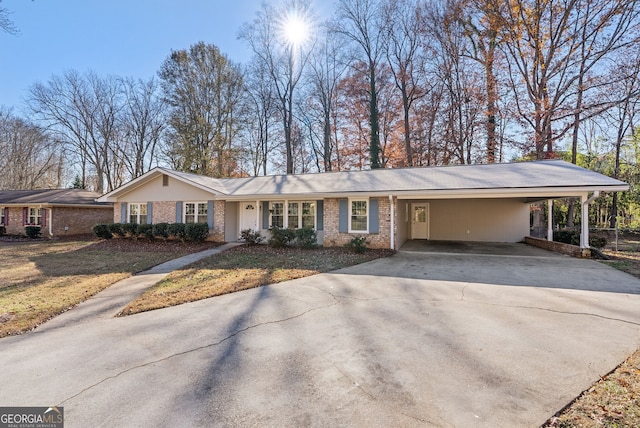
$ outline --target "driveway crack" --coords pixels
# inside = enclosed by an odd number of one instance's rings
[[[99,381],[84,388],[77,393],[62,400],[57,406],[61,406],[65,403],[106,382],[117,378],[123,375],[138,369],[146,367],[195,352],[210,348],[213,348],[220,345],[244,332],[263,326],[285,322],[302,317],[309,313],[328,308],[336,305],[340,302],[336,299],[333,303],[326,305],[312,308],[292,316],[276,320],[263,322],[247,326],[236,331],[215,342],[172,354],[165,357],[150,361],[130,367],[115,374],[104,378]]]

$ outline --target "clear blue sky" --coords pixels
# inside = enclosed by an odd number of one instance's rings
[[[162,62],[172,50],[185,49],[199,41],[215,44],[235,62],[246,62],[251,54],[243,41],[237,40],[237,33],[243,23],[253,20],[262,0],[20,0],[2,0],[0,6],[12,12],[10,17],[20,32],[15,37],[0,31],[0,105],[11,107],[19,114],[24,107],[23,99],[27,96],[29,86],[36,82],[45,82],[53,75],[60,75],[71,68],[82,72],[92,70],[101,75],[109,74],[147,79],[155,75]]]

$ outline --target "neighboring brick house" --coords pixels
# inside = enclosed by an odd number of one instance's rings
[[[49,237],[92,233],[92,228],[96,224],[113,222],[113,203],[95,201],[101,194],[80,189],[53,189],[51,190],[30,190],[0,191],[0,225],[4,226],[7,234],[24,235],[26,226],[40,226],[42,230],[42,236]]]
[[[569,197],[581,198],[583,208],[602,192],[627,191],[628,184],[560,160],[517,163],[369,170],[219,179],[160,168],[156,168],[99,198],[98,201],[114,203],[113,221],[126,223],[191,222],[208,223],[212,239],[220,241],[237,241],[243,229],[259,230],[268,237],[270,227],[300,228],[309,227],[316,229],[319,244],[326,246],[342,246],[356,236],[365,237],[370,247],[398,249],[406,240],[418,239],[501,242],[519,242],[529,235],[530,227],[529,207],[532,202]],[[588,243],[588,210],[583,210],[583,237]]]

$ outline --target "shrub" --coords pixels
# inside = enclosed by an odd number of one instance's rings
[[[296,235],[293,229],[274,227],[269,228],[271,232],[271,236],[268,242],[271,247],[277,248],[281,248],[286,247],[291,245],[295,239]]]
[[[25,228],[25,232],[26,236],[33,239],[37,238],[41,236],[41,227],[39,226],[26,226]]]
[[[318,246],[317,239],[316,231],[311,228],[303,228],[295,230],[295,234],[296,240],[296,245],[303,248],[314,248]]]
[[[601,249],[605,247],[607,243],[607,239],[605,237],[601,236],[590,236],[589,241],[589,246],[592,247],[596,248]]]
[[[2,225],[0,225],[0,236],[2,236],[6,234],[6,227]]]
[[[137,232],[139,236],[141,236],[145,237],[147,239],[152,240],[153,238],[153,225],[151,224],[139,224]]]
[[[260,231],[256,230],[249,229],[245,229],[241,231],[241,238],[250,246],[257,245],[263,241],[264,237],[262,236]]]
[[[185,227],[185,234],[187,239],[191,241],[198,242],[204,242],[209,234],[208,224],[204,223],[188,223]]]
[[[110,229],[108,224],[98,224],[93,226],[93,232],[96,237],[104,239],[112,239],[113,235]]]
[[[168,225],[167,230],[168,235],[173,237],[182,241],[186,240],[185,224],[183,223],[172,223]]]
[[[109,230],[113,235],[122,238],[126,236],[122,223],[114,223],[109,225],[108,224]]]
[[[138,237],[138,233],[139,225],[135,223],[126,223],[122,225],[122,228],[126,235],[132,238],[136,238]]]
[[[363,253],[367,250],[366,246],[367,242],[366,238],[363,236],[356,236],[352,238],[350,242],[345,245],[345,247],[356,253],[362,254]]]
[[[554,241],[565,243],[578,246],[580,245],[580,240],[581,232],[577,231],[569,230],[560,230],[558,231],[554,231],[553,236]],[[606,237],[602,236],[589,236],[589,246],[596,248],[604,248],[607,243]]]
[[[168,229],[169,224],[167,223],[155,223],[157,224],[153,224],[152,231],[153,236],[157,238],[161,238],[166,240],[169,236]]]

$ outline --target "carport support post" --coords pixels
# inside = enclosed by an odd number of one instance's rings
[[[395,221],[394,210],[395,210],[394,205],[393,196],[389,194],[390,212],[390,249],[393,250],[395,249],[394,241],[395,241],[394,231],[395,225],[394,226]]]
[[[547,240],[549,241],[553,241],[553,200],[549,198],[548,203],[548,223]]]
[[[581,195],[582,206],[581,213],[582,218],[581,223],[581,229],[582,227],[580,242],[580,246],[583,250],[589,248],[589,218],[588,214],[589,204],[591,202],[596,198],[599,197],[600,191],[594,191],[593,195],[589,199],[587,194]]]

